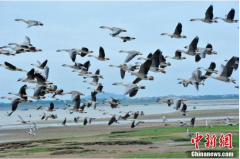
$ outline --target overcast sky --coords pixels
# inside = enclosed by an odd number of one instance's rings
[[[239,34],[238,23],[232,24],[226,23],[220,20],[217,24],[209,24],[198,21],[194,22],[190,22],[190,18],[204,18],[206,9],[212,4],[214,8],[214,17],[225,17],[232,7],[236,10],[235,19],[239,19],[239,2],[204,2],[0,2],[1,5],[0,46],[6,45],[11,42],[22,43],[25,36],[29,36],[33,45],[43,50],[43,52],[35,53],[27,53],[9,57],[9,56],[0,55],[0,63],[7,61],[18,67],[28,70],[32,68],[31,63],[36,63],[37,59],[42,62],[47,58],[50,69],[49,80],[65,91],[77,90],[89,95],[91,91],[85,88],[92,86],[83,82],[83,78],[72,72],[70,68],[62,67],[61,64],[73,64],[67,52],[56,52],[57,49],[66,49],[86,47],[94,51],[94,55],[98,55],[100,45],[104,48],[106,56],[110,58],[110,61],[104,62],[98,61],[94,58],[77,56],[76,61],[82,63],[91,60],[91,64],[90,71],[94,73],[98,67],[105,79],[99,79],[104,86],[103,91],[118,94],[123,94],[125,89],[123,86],[113,86],[112,83],[117,82],[130,83],[136,78],[127,73],[124,80],[121,79],[119,69],[109,67],[110,64],[118,65],[123,63],[127,55],[119,53],[120,50],[136,50],[142,52],[144,57],[158,49],[162,51],[164,56],[173,56],[176,50],[188,45],[197,36],[199,36],[198,47],[205,47],[207,43],[211,43],[214,49],[219,54],[208,56],[196,64],[194,57],[184,54],[182,55],[188,59],[181,61],[167,59],[172,65],[166,68],[166,74],[149,72],[149,74],[155,77],[154,81],[142,81],[138,84],[147,86],[145,90],[140,90],[136,97],[173,95],[196,95],[219,94],[236,94],[240,91],[234,87],[234,84],[221,82],[214,79],[207,79],[204,86],[201,85],[198,92],[191,84],[186,89],[178,83],[177,78],[190,78],[193,71],[199,67],[209,67],[210,62],[215,62],[218,70],[221,64],[225,64],[224,60],[239,55]],[[20,87],[25,84],[16,80],[27,75],[21,72],[13,72],[0,67],[1,76],[0,96],[7,96],[9,92],[18,92]],[[121,33],[122,36],[131,36],[136,37],[136,40],[124,43],[118,38],[114,38],[109,35],[110,30],[100,29],[101,25],[108,26],[113,26],[127,29],[127,33]],[[186,35],[188,39],[176,39],[159,35],[164,32],[173,33],[178,22],[182,22],[183,28],[182,35]],[[27,28],[25,23],[13,21],[17,18],[37,20],[42,22],[44,26]],[[233,72],[232,77],[239,81],[239,70]],[[129,63],[133,64],[138,61],[136,58]],[[33,94],[33,90],[28,90],[28,94]],[[69,99],[71,96],[66,96],[62,99]],[[6,99],[1,102],[8,102]],[[26,84],[30,86],[34,84]]]

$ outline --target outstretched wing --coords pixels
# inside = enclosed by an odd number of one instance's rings
[[[213,7],[211,4],[208,9],[206,11],[205,15],[205,19],[210,20],[214,19],[213,18]]]
[[[233,9],[231,9],[228,14],[227,17],[227,19],[232,20],[234,19],[235,14],[235,10]]]
[[[105,53],[103,47],[100,47],[99,52],[99,58],[105,58]]]
[[[177,23],[179,24],[177,25],[175,30],[174,33],[176,35],[181,35],[182,29],[182,24],[181,23]]]

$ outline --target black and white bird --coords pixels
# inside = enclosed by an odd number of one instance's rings
[[[182,60],[186,59],[186,57],[182,57],[182,55],[180,51],[176,51],[175,54],[176,55],[172,57],[168,56],[165,56],[165,58],[169,58],[177,60]]]
[[[15,19],[15,21],[21,21],[29,25],[26,27],[29,28],[33,26],[43,26],[43,23],[39,21],[33,20],[29,20],[19,19]]]
[[[212,23],[217,23],[217,20],[213,19],[213,15],[214,17],[213,12],[213,5],[210,5],[208,9],[206,10],[205,14],[205,18],[199,18],[189,20],[191,21],[200,21],[211,24]]]
[[[94,57],[98,60],[100,61],[104,61],[111,60],[109,58],[105,58],[105,52],[103,48],[103,47],[100,46],[99,52],[99,56],[89,55],[87,56],[90,57]]]
[[[140,120],[135,120],[135,119],[132,121],[131,128],[135,128],[137,126],[141,123],[144,123],[144,121]]]
[[[238,21],[239,20],[234,20],[235,13],[235,9],[232,8],[226,16],[225,18],[217,17],[213,19],[220,19],[228,23],[237,23]]]
[[[187,36],[185,35],[181,35],[182,31],[182,24],[179,22],[175,29],[174,33],[173,34],[165,33],[160,34],[163,35],[167,35],[171,37],[172,38],[176,38],[180,39],[183,38],[187,38]]]

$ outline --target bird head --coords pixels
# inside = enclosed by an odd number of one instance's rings
[[[155,77],[151,76],[147,78],[150,80],[154,80],[154,78]]]
[[[147,87],[145,86],[139,86],[140,89],[145,89]]]

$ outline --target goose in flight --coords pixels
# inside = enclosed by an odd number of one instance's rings
[[[27,97],[24,97],[24,95],[27,95],[26,90],[28,87],[27,85],[23,85],[19,90],[19,92],[17,93],[10,92],[7,94],[15,95],[22,98],[23,100],[27,100]]]
[[[32,127],[31,129],[30,127],[29,132],[25,131],[30,135],[35,136],[35,131]]]
[[[75,63],[77,52],[75,49],[63,49],[61,50],[57,50],[57,52],[62,52],[63,51],[68,52],[70,57],[73,63],[74,61]]]
[[[239,57],[237,57],[233,56],[234,60],[235,58],[234,70],[236,71],[238,69],[239,61]],[[228,60],[223,60],[226,62],[228,62]]]
[[[120,100],[116,99],[112,97],[109,98],[111,99],[105,99],[102,101],[107,102],[108,102],[113,110],[113,108],[118,108],[120,107],[116,107],[120,104],[121,104]],[[103,104],[105,104],[104,102]]]
[[[122,115],[118,115],[118,116],[114,114],[113,114],[108,123],[108,125],[112,125],[115,121],[115,123],[119,123],[118,120],[120,120],[121,116]],[[105,112],[105,114],[106,114],[106,113]]]
[[[98,69],[95,73],[95,74],[79,74],[79,76],[83,76],[83,78],[102,78],[103,80],[103,77],[104,76],[100,75],[100,70]],[[99,70],[99,71],[98,72],[98,70]],[[96,74],[96,73],[97,73],[98,74]]]
[[[202,74],[201,70],[197,69],[196,70],[192,72],[192,77],[188,80],[192,83],[190,84],[193,84],[197,90],[198,91],[199,90],[199,86],[200,84],[204,85],[203,80],[205,76],[202,76]]]
[[[208,43],[206,47],[207,48],[198,47],[197,49],[199,53],[197,53],[195,58],[196,62],[200,61],[202,57],[203,58],[206,58],[206,55],[210,55],[217,54],[217,52],[215,51],[213,51],[213,49],[212,45]],[[186,46],[184,47],[188,49],[188,46]]]
[[[46,86],[40,85],[37,84],[34,89],[34,92],[33,96],[26,95],[22,95],[25,97],[29,97],[33,99],[38,100],[44,99],[47,98],[43,95],[45,95],[44,91],[46,88]]]
[[[83,125],[91,124],[92,121],[96,119],[97,118],[85,117],[83,121]]]
[[[74,122],[77,123],[78,123],[78,122],[80,118],[79,115],[78,117],[74,117]]]
[[[74,65],[63,64],[62,66],[65,67],[69,67],[75,70],[81,70],[85,71],[88,69],[83,66],[89,66],[90,65],[90,61],[88,61],[83,64],[76,62],[75,61]]]
[[[135,37],[131,37],[127,36],[123,37],[124,36],[118,36],[119,38],[123,40],[123,42],[131,41],[137,39]]]
[[[8,114],[8,116],[12,116],[11,115],[17,108],[19,103],[33,102],[31,101],[33,100],[29,100],[25,101],[27,100],[20,98],[10,98],[11,100],[12,112]]]
[[[140,116],[138,115],[143,116],[144,114],[144,112],[142,110],[141,112],[137,111],[133,113],[133,119],[136,119]]]
[[[47,64],[48,60],[47,59],[42,63],[41,64],[38,60],[37,63],[38,64],[32,64],[30,65],[35,66],[39,68],[40,69],[44,69]]]
[[[173,97],[163,98],[159,97],[156,102],[162,102],[166,103],[169,107],[173,104],[174,104],[174,101],[175,97]]]
[[[95,75],[98,75],[91,78],[93,78],[92,82],[84,81],[82,82],[88,83],[92,85],[97,86],[99,85],[98,80],[99,82],[99,77],[101,76],[97,76],[100,74],[100,69],[97,69],[95,73]]]
[[[125,90],[124,95],[130,94],[129,95],[129,97],[134,97],[137,93],[139,89],[145,89],[145,86],[138,86],[135,84],[130,84],[132,85],[127,86]]]
[[[8,62],[4,62],[4,66],[3,64],[0,64],[0,67],[5,67],[3,68],[7,69],[11,71],[14,71],[27,72],[27,71],[17,67],[13,65]]]
[[[0,48],[0,54],[8,56],[15,56],[15,54],[11,51]]]
[[[187,87],[189,85],[187,84],[192,84],[192,82],[191,81],[186,79],[185,79],[180,78],[176,79],[181,81],[177,83],[179,84],[183,84],[184,87]]]
[[[112,31],[113,32],[109,34],[113,37],[114,37],[121,33],[122,32],[126,32],[128,31],[122,28],[114,27],[100,26],[100,28],[104,29],[108,29]]]
[[[66,123],[66,116],[64,120],[62,123],[63,126],[67,126]]]
[[[103,47],[100,46],[99,52],[99,56],[88,55],[88,57],[94,57],[98,60],[100,61],[104,61],[111,60],[109,58],[105,58],[105,53]]]
[[[217,23],[219,22],[214,19],[213,18],[214,14],[213,16],[213,5],[210,5],[208,9],[206,10],[205,14],[205,18],[199,18],[189,20],[191,21],[200,21],[211,24],[212,23]]]
[[[43,23],[39,22],[41,21],[31,20],[17,19],[14,20],[17,21],[21,21],[29,25],[26,27],[29,28],[33,26],[43,26]]]
[[[18,120],[17,122],[22,122],[20,123],[26,124],[31,121],[27,121],[23,120],[23,119],[19,114],[18,116],[20,119],[20,121]]]
[[[44,85],[45,86],[46,85],[50,85],[54,83],[52,82],[47,81],[47,76],[37,73],[35,73],[35,77],[37,81],[37,84],[40,85]]]
[[[235,62],[235,57],[232,57],[223,68],[222,72],[220,71],[219,70],[219,75],[215,76],[204,75],[206,76],[204,77],[211,78],[225,82],[230,83],[228,82],[236,83],[236,80],[232,78],[229,77],[233,74],[232,73],[234,68]]]
[[[125,115],[120,117],[122,117],[122,119],[126,120],[128,118],[132,115],[132,111],[124,112],[120,111],[119,113],[125,113]]]
[[[154,80],[154,77],[153,76],[149,76],[149,78],[147,75],[152,63],[152,61],[153,60],[149,59],[147,60],[140,66],[140,70],[137,72],[131,71],[131,74],[136,76],[138,77],[134,80],[133,84],[135,84],[142,80]]]
[[[51,101],[49,108],[46,110],[50,112],[56,111],[54,109],[54,105]]]
[[[116,83],[111,84],[114,85],[121,85],[126,87],[124,94],[125,95],[129,94],[129,97],[132,97],[136,95],[139,89],[145,89],[145,86],[137,86],[136,84],[130,83],[114,82]]]
[[[131,128],[133,128],[137,126],[141,123],[144,123],[144,121],[140,120],[133,120],[131,126]]]
[[[75,49],[78,53],[76,53],[82,57],[86,57],[85,56],[91,53],[93,53],[93,51],[89,51],[89,49],[85,47],[80,48],[82,49]],[[80,52],[81,53],[79,53],[79,52]]]
[[[99,82],[97,89],[92,89],[94,88],[89,87],[86,89],[91,89],[95,92],[100,93],[104,93],[104,91],[102,91],[103,87],[104,86],[100,83]]]
[[[35,51],[33,50],[37,51],[35,47],[31,44],[31,41],[29,37],[27,36],[25,36],[25,38],[24,42],[20,44],[16,43],[10,43],[7,45],[14,45],[14,46],[29,50],[30,51]],[[43,51],[41,49],[38,51]]]
[[[197,35],[192,41],[189,46],[187,51],[183,50],[179,50],[179,49],[176,51],[181,52],[182,52],[188,55],[195,56],[196,56],[195,59],[196,63],[197,62],[200,60],[198,55],[197,57],[196,55],[200,54],[198,51],[197,45],[199,40],[199,38]]]
[[[18,46],[6,45],[8,46],[4,46],[0,47],[1,50],[0,51],[2,54],[9,56],[15,56],[17,54],[28,52],[30,52],[30,50],[25,48],[23,48],[19,46]],[[12,51],[6,50],[2,48],[9,48],[13,50],[14,52],[15,50],[15,54],[12,53]]]
[[[111,67],[115,67],[120,68],[120,74],[122,79],[124,79],[125,75],[125,72],[128,71],[128,72],[137,70],[139,66],[140,65],[134,65],[128,64],[130,65],[125,64],[121,64],[119,65],[108,65]]]
[[[33,83],[37,83],[37,81],[35,79],[35,71],[33,68],[28,72],[27,73],[27,77],[25,78],[19,78],[18,81],[25,82]]]
[[[123,53],[128,53],[128,55],[125,60],[125,63],[127,63],[132,60],[135,56],[140,55],[141,55],[143,54],[138,51],[134,50],[127,51],[121,50],[118,52]]]
[[[186,59],[186,57],[182,57],[181,51],[176,50],[178,51],[175,52],[175,56],[171,57],[169,56],[165,56],[165,58],[169,58],[177,60],[182,60]]]
[[[150,53],[147,58],[147,59],[151,58],[152,62],[151,61],[150,71],[155,72],[159,72],[166,73],[164,69],[161,69],[159,67],[162,63],[163,65],[163,59],[161,59],[162,57],[162,51],[161,53],[160,49],[157,49],[154,54],[152,54]],[[160,67],[162,68],[162,66]]]
[[[235,9],[232,8],[229,12],[228,15],[227,14],[225,18],[217,17],[213,19],[221,19],[226,22],[229,23],[237,23],[238,21],[239,20],[234,20],[235,13]]]
[[[217,74],[218,72],[218,70],[215,70],[216,66],[215,62],[211,62],[210,66],[208,68],[200,67],[197,69],[202,69],[206,71],[205,75],[204,77],[203,75],[204,81],[207,77],[206,76],[209,76],[213,73]]]
[[[181,35],[182,31],[182,24],[179,22],[175,29],[175,30],[173,34],[165,33],[160,34],[163,35],[167,35],[171,37],[172,38],[176,38],[180,39],[183,38],[187,38],[186,35]]]

